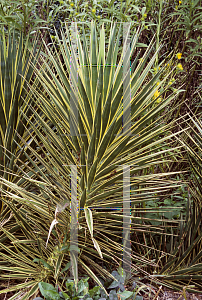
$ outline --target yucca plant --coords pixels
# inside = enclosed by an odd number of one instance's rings
[[[180,290],[186,286],[187,291],[196,293],[201,291],[202,287],[201,283],[202,277],[202,260],[201,241],[202,237],[201,224],[201,211],[202,191],[201,187],[202,171],[202,140],[201,136],[202,132],[201,120],[195,115],[189,119],[190,126],[179,140],[180,142],[187,151],[187,157],[190,169],[186,170],[189,172],[184,181],[187,185],[188,193],[187,209],[186,218],[179,227],[179,238],[173,241],[175,245],[173,253],[171,251],[172,257],[170,257],[158,275],[155,275],[155,278],[162,279],[166,286],[173,289]]]
[[[18,134],[22,137],[25,130],[23,125],[27,124],[25,117],[25,115],[29,116],[31,112],[28,108],[28,104],[31,102],[30,95],[26,93],[26,89],[33,75],[33,67],[29,63],[35,64],[37,60],[37,40],[36,38],[32,49],[28,50],[28,46],[29,36],[25,39],[22,33],[19,39],[17,39],[15,31],[10,31],[7,38],[2,34],[0,41],[0,176],[1,176],[12,181],[12,174],[7,173],[9,172],[16,171],[14,159],[12,155],[23,156],[22,149],[18,147],[17,143],[19,139]],[[2,209],[3,204],[0,200],[0,212]]]
[[[160,173],[143,175],[143,170],[169,160],[168,150],[161,150],[160,143],[173,139],[176,134],[169,134],[169,128],[172,124],[166,126],[158,113],[176,96],[179,91],[163,98],[164,94],[156,93],[170,74],[165,74],[164,80],[156,87],[156,83],[165,69],[160,69],[154,77],[150,77],[150,70],[154,65],[157,53],[150,57],[153,46],[152,41],[142,58],[136,57],[130,69],[125,70],[121,65],[128,65],[141,31],[135,32],[131,40],[131,49],[127,53],[122,52],[121,60],[117,62],[118,45],[121,32],[121,26],[116,39],[115,31],[116,25],[111,28],[108,52],[105,52],[105,32],[103,24],[100,34],[99,48],[94,24],[92,21],[89,55],[84,32],[82,38],[78,35],[76,39],[78,48],[78,62],[76,58],[68,29],[62,32],[58,43],[59,51],[50,50],[45,44],[47,53],[42,53],[40,59],[43,63],[40,69],[34,68],[41,88],[30,84],[32,99],[39,109],[39,113],[30,105],[34,117],[30,120],[24,115],[31,128],[27,127],[27,132],[37,145],[33,148],[22,136],[21,142],[24,146],[28,164],[16,159],[17,168],[23,168],[24,175],[14,184],[1,177],[1,183],[8,188],[1,190],[14,220],[2,219],[0,242],[0,264],[3,271],[0,278],[29,279],[24,283],[4,289],[0,293],[17,290],[24,288],[24,295],[22,299],[27,299],[37,292],[39,282],[56,282],[61,288],[69,271],[71,260],[75,284],[78,279],[77,266],[80,274],[87,273],[102,287],[98,274],[105,279],[111,273],[99,264],[118,266],[122,260],[123,200],[123,178],[126,174],[124,167],[130,166],[130,174],[124,187],[131,187],[130,205],[133,230],[154,233],[166,234],[165,228],[161,227],[159,232],[155,225],[148,228],[148,221],[135,215],[142,202],[157,198],[159,193],[177,185],[171,180],[166,180],[167,174]],[[78,247],[71,244],[71,217],[69,208],[74,190],[73,181],[77,177],[78,221]],[[135,250],[131,255],[133,274],[149,275],[146,270],[147,266],[157,266],[157,262],[145,257]],[[131,85],[131,103],[123,103]],[[131,80],[127,80],[129,75],[131,70]],[[122,130],[122,117],[124,121]],[[127,113],[128,119],[124,119]],[[7,244],[10,239],[11,245]],[[26,151],[30,151],[29,156]]]

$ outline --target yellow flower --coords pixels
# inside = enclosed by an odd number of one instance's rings
[[[175,79],[173,78],[169,81],[169,85],[172,85],[175,81]]]
[[[92,13],[95,13],[96,11],[96,9],[92,9]]]
[[[183,3],[181,2],[183,1],[179,1],[179,4]]]
[[[146,12],[143,16],[143,17],[147,17],[147,16]]]
[[[178,6],[174,7],[177,9],[178,9]]]
[[[157,90],[154,94],[154,98],[157,98],[160,94],[161,93]]]
[[[102,17],[98,16],[98,20],[99,19]]]
[[[157,82],[156,85],[158,86],[160,83],[161,82]]]
[[[78,15],[77,11],[75,14],[76,15]]]
[[[74,3],[70,3],[70,4],[73,8],[74,4]]]
[[[176,55],[178,59],[181,59],[182,53],[177,53]]]
[[[162,100],[162,98],[158,98],[156,101],[156,103],[160,103]]]
[[[183,70],[182,64],[180,62],[177,66],[178,69]]]

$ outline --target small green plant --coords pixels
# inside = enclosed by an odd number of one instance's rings
[[[74,281],[75,280],[67,279],[66,284],[66,288],[65,292],[61,291],[58,286],[55,289],[51,284],[43,282],[39,282],[39,287],[41,294],[46,298],[44,299],[50,300],[55,299],[53,300],[68,299],[75,299],[73,300],[80,299],[99,299],[99,297],[98,292],[100,288],[99,286],[95,286],[93,289],[89,290],[89,286],[88,281],[89,277],[82,279],[79,281],[77,289],[76,289]],[[38,297],[33,300],[39,300],[44,298]]]
[[[116,280],[114,280],[110,283],[106,281],[105,285],[109,285],[107,289],[110,290],[108,296],[99,286],[95,286],[91,289],[89,289],[89,285],[88,283],[89,277],[81,279],[78,283],[77,290],[75,286],[74,280],[68,279],[65,284],[66,286],[66,291],[61,291],[59,287],[54,288],[51,284],[43,282],[39,282],[39,288],[42,295],[47,300],[51,300],[70,299],[75,300],[79,299],[94,300],[114,300],[123,299],[123,300],[127,299],[142,300],[143,297],[137,295],[137,286],[133,291],[129,291],[125,290],[124,282],[127,276],[119,274],[117,271],[113,271],[112,274]],[[43,300],[43,297],[37,297],[33,300]]]

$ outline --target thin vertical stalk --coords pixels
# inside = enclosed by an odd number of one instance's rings
[[[159,37],[160,33],[161,21],[161,16],[163,4],[163,0],[160,0],[160,5],[158,17],[157,33],[156,40],[156,52],[159,48]],[[157,52],[156,61],[156,68],[158,65],[158,54]]]

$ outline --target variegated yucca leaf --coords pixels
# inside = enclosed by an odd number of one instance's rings
[[[29,85],[33,99],[38,108],[37,112],[31,104],[30,109],[34,115],[31,120],[24,113],[24,118],[28,122],[27,133],[33,140],[35,147],[29,144],[29,140],[17,135],[25,149],[26,161],[16,159],[16,165],[25,173],[19,174],[19,178],[14,184],[1,177],[1,183],[8,188],[1,190],[8,208],[2,213],[5,220],[11,212],[11,217],[3,226],[2,240],[12,240],[15,235],[17,243],[12,246],[1,246],[1,265],[4,265],[3,253],[8,252],[15,247],[17,254],[23,246],[23,252],[30,250],[29,259],[35,257],[43,271],[40,277],[44,281],[56,280],[61,285],[59,279],[62,274],[62,268],[68,274],[70,256],[69,249],[71,224],[69,205],[71,201],[72,166],[76,166],[78,209],[78,262],[79,274],[87,273],[100,285],[97,274],[103,277],[110,276],[110,272],[100,266],[100,259],[111,266],[118,265],[122,261],[123,201],[123,176],[125,176],[124,166],[130,166],[130,177],[125,185],[130,187],[130,198],[132,226],[131,233],[140,231],[163,235],[167,233],[163,225],[159,228],[151,225],[150,220],[143,217],[146,208],[142,209],[141,204],[146,201],[158,199],[158,195],[176,186],[175,182],[165,178],[172,173],[146,173],[151,166],[156,170],[156,166],[171,159],[170,152],[180,147],[171,147],[176,134],[168,132],[173,124],[165,125],[160,113],[178,93],[173,93],[167,96],[163,93],[157,98],[153,95],[166,81],[168,73],[157,87],[156,83],[159,79],[160,74],[164,74],[164,67],[152,78],[150,71],[154,64],[157,52],[152,56],[153,43],[151,42],[140,61],[137,56],[128,71],[123,67],[128,65],[141,31],[135,32],[131,40],[130,54],[124,50],[119,61],[117,59],[119,38],[122,33],[120,26],[116,37],[116,25],[111,27],[108,51],[106,53],[104,24],[98,40],[94,24],[91,22],[91,31],[90,48],[88,49],[84,30],[82,37],[76,34],[74,22],[71,35],[67,27],[58,40],[58,45],[51,48],[44,43],[45,50],[40,57],[40,68],[34,68],[41,87]],[[134,246],[131,256],[133,274],[148,275],[146,266],[156,267],[158,263],[140,254]],[[16,278],[21,271],[15,271],[17,257],[12,253],[14,259],[4,266],[4,270]],[[171,146],[168,152],[160,147],[169,140]],[[127,99],[131,89],[131,100],[126,104],[123,99]],[[25,247],[21,240],[27,240],[29,248]],[[31,262],[27,257],[26,268],[28,269]],[[164,220],[168,225],[172,224],[172,220]],[[30,279],[39,278],[30,273]],[[46,273],[46,263],[51,267]],[[12,231],[13,224],[19,227]],[[77,266],[74,258],[74,269]],[[31,241],[37,241],[37,246]],[[163,221],[157,217],[156,221]],[[161,96],[161,101],[156,102]],[[33,289],[36,283],[32,283]]]
[[[35,39],[32,49],[28,50],[29,36],[25,40],[22,33],[18,41],[17,39],[15,31],[10,31],[7,39],[3,33],[0,39],[0,175],[11,181],[14,179],[12,175],[7,172],[16,171],[13,154],[19,156],[24,160],[22,152],[18,146],[19,139],[18,135],[23,136],[25,130],[24,125],[28,124],[23,114],[30,117],[30,111],[27,105],[31,103],[30,94],[26,94],[26,89],[32,77],[34,69],[30,64],[35,65],[38,57],[39,51],[37,53],[37,39]],[[0,213],[3,206],[2,199],[0,201]]]
[[[154,276],[162,280],[167,287],[180,290],[185,286],[187,286],[186,290],[190,292],[197,293],[201,291],[202,287],[201,283],[202,277],[202,249],[201,251],[202,243],[201,217],[202,187],[201,189],[202,177],[202,127],[199,118],[194,114],[188,121],[190,126],[180,138],[179,141],[187,151],[187,156],[190,167],[190,172],[187,183],[188,195],[187,211],[184,225],[182,223],[179,229],[179,235],[178,239],[175,243],[175,250],[171,253],[175,258],[173,259],[169,258],[167,262],[164,266],[159,275]]]

